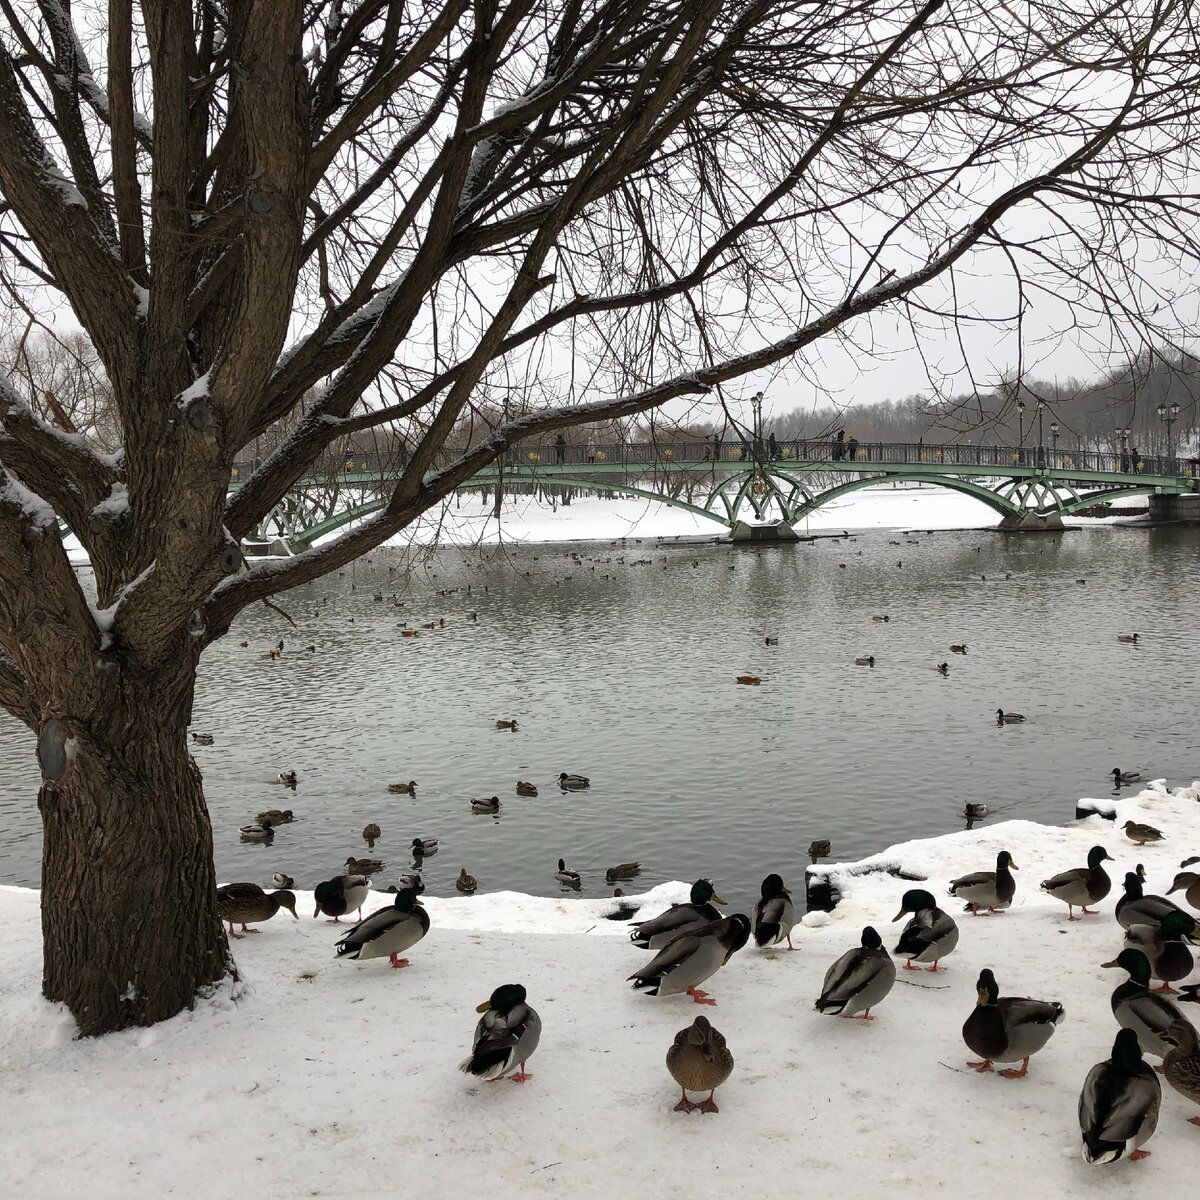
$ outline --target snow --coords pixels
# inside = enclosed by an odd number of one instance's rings
[[[126,484],[119,482],[114,482],[111,487],[109,496],[91,509],[94,515],[114,519],[127,513],[129,509],[129,496]]]
[[[182,391],[178,399],[178,407],[184,408],[196,401],[206,399],[210,393],[210,383],[209,378],[210,372],[206,371],[200,376],[187,388]]]
[[[60,192],[64,205],[68,207],[75,206],[87,209],[87,203],[81,193],[56,164],[51,156],[47,152],[43,159],[43,175],[47,183]]]
[[[0,502],[12,503],[22,510],[31,528],[40,531],[56,526],[58,518],[52,507],[40,496],[24,485],[11,470],[0,475]]]
[[[1054,828],[1015,820],[893,848],[877,858],[926,875],[936,896],[957,873],[991,866],[1000,847],[1010,850],[1020,870],[1014,908],[1004,917],[958,917],[963,936],[943,975],[904,974],[869,1024],[813,1013],[824,969],[872,922],[893,947],[904,880],[839,866],[846,897],[832,914],[811,915],[794,932],[798,953],[743,950],[708,984],[719,1005],[701,1010],[682,997],[659,1000],[633,993],[624,979],[646,959],[602,913],[613,901],[489,894],[426,902],[433,926],[404,971],[334,959],[337,928],[313,919],[310,894],[299,896],[299,922],[284,913],[232,946],[243,980],[160,1026],[79,1042],[62,1008],[40,998],[38,894],[26,889],[0,888],[6,938],[0,948],[0,1065],[9,1102],[0,1108],[0,1141],[16,1150],[0,1158],[0,1194],[207,1197],[226,1194],[232,1178],[246,1194],[384,1197],[410,1189],[453,1195],[473,1179],[495,1200],[644,1194],[693,1197],[826,1195],[848,1200],[1026,1193],[1123,1198],[1134,1184],[1170,1197],[1193,1191],[1200,1131],[1185,1122],[1198,1111],[1166,1085],[1151,1161],[1092,1169],[1081,1162],[1075,1107],[1085,1073],[1109,1054],[1116,1029],[1107,998],[1124,976],[1099,967],[1122,946],[1112,911],[1118,885],[1095,916],[1068,925],[1065,907],[1036,890],[1038,880],[1083,862],[1092,843],[1108,847],[1115,881],[1141,860],[1153,892],[1164,893],[1179,862],[1200,847],[1200,782],[1187,789],[1147,788],[1120,801],[1121,814],[1163,828],[1168,841],[1139,851],[1100,816]],[[975,1001],[975,979],[985,965],[995,970],[1002,992],[1062,1001],[1067,1017],[1021,1081],[969,1072],[960,1030]],[[468,1048],[478,1002],[509,980],[524,982],[545,1026],[529,1084],[475,1084],[455,1069]],[[662,1061],[674,1035],[702,1011],[727,1038],[737,1066],[717,1095],[720,1115],[674,1114],[677,1094]],[[646,896],[645,916],[685,890],[675,883]],[[755,896],[727,896],[733,910],[748,911]],[[802,884],[799,861],[783,873],[796,892]]]

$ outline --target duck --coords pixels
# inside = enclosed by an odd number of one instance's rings
[[[430,927],[430,919],[413,888],[404,888],[397,892],[392,906],[377,910],[353,928],[336,944],[335,953],[339,959],[362,961],[387,957],[393,969],[410,966],[409,960],[401,956],[426,936]]]
[[[761,684],[761,677],[756,675],[744,674],[736,677],[737,684],[756,686]]]
[[[1118,968],[1126,971],[1130,978],[1114,990],[1110,1001],[1113,1015],[1121,1026],[1135,1031],[1143,1053],[1163,1058],[1171,1047],[1164,1036],[1174,1022],[1188,1023],[1179,1007],[1165,996],[1150,991],[1151,967],[1149,959],[1141,950],[1127,948],[1122,950],[1114,960],[1100,964],[1106,968]]]
[[[1015,713],[1007,713],[1002,709],[997,709],[997,724],[1003,725],[1010,724],[1022,723],[1026,720],[1025,716]]]
[[[779,874],[773,873],[764,878],[761,885],[760,898],[753,906],[751,917],[755,944],[761,948],[777,945],[786,938],[788,951],[798,949],[792,945],[790,934],[795,922],[795,911],[790,892]]]
[[[948,676],[949,670],[948,662],[944,662],[933,667],[935,671],[944,676]]]
[[[885,999],[894,986],[897,977],[895,965],[875,928],[868,926],[862,930],[860,946],[846,952],[831,965],[825,974],[821,994],[814,1005],[815,1010],[849,1019],[874,1020],[870,1011]]]
[[[1113,777],[1115,785],[1127,784],[1136,782],[1140,780],[1141,776],[1140,772],[1134,771],[1128,771],[1122,772],[1119,767],[1112,769],[1111,774]]]
[[[524,1082],[533,1077],[524,1068],[540,1042],[542,1023],[538,1014],[528,1003],[527,989],[521,984],[506,984],[495,989],[488,1000],[478,1006],[475,1011],[483,1014],[476,1026],[472,1042],[472,1052],[459,1066],[463,1072],[485,1081],[499,1080],[517,1065],[517,1072],[508,1077],[515,1082]]]
[[[416,781],[410,781],[407,783],[392,783],[387,785],[387,792],[394,794],[404,794],[414,796],[417,786]]]
[[[247,882],[224,885],[217,889],[217,905],[219,917],[229,925],[228,933],[232,938],[240,939],[243,933],[256,933],[260,931],[247,928],[249,923],[265,922],[275,915],[281,907],[287,910],[297,919],[295,895],[289,890],[283,889],[268,893],[256,884]],[[242,934],[235,932],[234,923],[241,923]]]
[[[338,876],[318,884],[314,891],[315,908],[314,919],[324,912],[327,916],[327,923],[340,923],[340,917],[356,909],[361,917],[361,907],[370,889],[370,880],[363,874]]]
[[[269,819],[240,827],[239,832],[242,841],[267,841],[273,838],[274,834],[273,824]]]
[[[466,868],[460,868],[460,872],[454,883],[458,891],[464,894],[473,894],[477,890],[478,884],[477,879],[473,876],[467,873]]]
[[[1187,977],[1193,969],[1194,961],[1192,953],[1184,939],[1196,934],[1196,921],[1186,913],[1174,911],[1166,913],[1159,925],[1145,925],[1135,924],[1127,928],[1124,947],[1142,951],[1150,962],[1152,977],[1161,981],[1161,986],[1151,990],[1157,994],[1177,994],[1171,984]]]
[[[890,621],[890,616],[886,614],[881,615],[873,615],[871,619],[874,622],[886,623]]]
[[[640,874],[640,862],[627,862],[608,868],[605,873],[606,882],[611,883],[618,881],[631,879]]]
[[[633,944],[644,949],[659,949],[685,930],[709,924],[722,918],[717,906],[727,903],[715,893],[712,882],[706,879],[698,879],[692,884],[688,902],[671,905],[664,913],[650,920],[635,922],[629,936]]]
[[[516,793],[521,796],[530,797],[538,797],[538,790],[537,786],[530,782],[522,781],[518,781],[516,787]]]
[[[1140,636],[1136,633],[1129,635],[1117,635],[1116,640],[1121,643],[1132,644],[1137,644]]]
[[[1137,924],[1149,925],[1157,927],[1168,913],[1175,912],[1187,915],[1181,907],[1163,897],[1154,895],[1147,896],[1143,894],[1144,868],[1139,864],[1136,871],[1127,873],[1124,882],[1124,894],[1115,906],[1114,913],[1119,924],[1126,930]]]
[[[913,889],[904,893],[900,910],[893,919],[893,923],[908,914],[912,914],[912,918],[903,929],[894,953],[905,958],[904,970],[920,970],[913,963],[933,963],[927,970],[936,974],[941,959],[952,953],[958,944],[960,933],[955,920],[938,907],[932,894],[923,889]]]
[[[277,775],[277,782],[292,790],[296,789],[298,781],[297,773],[293,770],[281,772]]]
[[[703,1113],[719,1113],[719,1108],[715,1101],[715,1090],[728,1079],[735,1064],[733,1055],[728,1049],[724,1035],[714,1028],[705,1016],[698,1014],[691,1025],[677,1032],[666,1056],[666,1064],[671,1077],[681,1087],[681,1098],[672,1111],[689,1113],[697,1109]],[[708,1098],[696,1104],[688,1098],[688,1090],[699,1092],[708,1091]]]
[[[498,795],[493,797],[480,799],[470,799],[470,806],[473,811],[479,813],[498,813],[500,810],[500,801]]]
[[[662,997],[687,993],[696,1003],[711,1005],[717,1003],[707,993],[699,990],[698,985],[713,976],[748,941],[751,931],[750,919],[744,914],[738,913],[684,931],[670,940],[648,964],[628,977],[634,990],[651,996]]]
[[[1040,888],[1056,899],[1068,904],[1069,913],[1068,921],[1076,921],[1073,910],[1075,906],[1080,906],[1082,915],[1096,915],[1096,910],[1091,910],[1086,906],[1096,904],[1107,896],[1112,888],[1111,880],[1101,864],[1105,861],[1113,861],[1102,846],[1093,846],[1088,854],[1087,867],[1073,869],[1060,873],[1041,883]]]
[[[381,830],[379,825],[373,822],[367,824],[362,831],[362,836],[368,843],[368,848],[373,848],[373,842],[381,837]]]
[[[498,730],[506,730],[514,732],[518,730],[518,722],[515,720],[507,720],[499,719],[495,721],[495,728]]]
[[[273,826],[294,822],[294,810],[283,810],[273,809],[261,812],[255,817],[258,823],[269,823]]]
[[[855,665],[864,665],[873,668],[875,661],[875,657],[872,655],[861,657],[857,657],[854,661]]]
[[[414,858],[430,857],[438,852],[439,844],[438,839],[429,839],[413,838],[411,845],[411,853]]]
[[[763,643],[767,646],[779,646],[779,641],[778,637],[774,637],[766,636]]]
[[[1171,1045],[1163,1061],[1163,1074],[1170,1086],[1187,1099],[1200,1105],[1200,1043],[1195,1027],[1186,1021],[1171,1024],[1166,1033],[1166,1041]],[[1189,985],[1181,999],[1191,1001],[1200,1001],[1197,990],[1200,985]],[[1187,1118],[1189,1123],[1200,1126],[1200,1115]]]
[[[564,772],[560,774],[558,781],[560,787],[569,790],[584,790],[590,788],[590,778],[581,775]]]
[[[269,649],[268,653],[268,657],[272,659],[277,659],[281,656],[284,649],[284,642],[281,638],[277,644]]]
[[[386,891],[396,892],[405,888],[410,888],[419,895],[425,893],[425,886],[421,875],[417,872],[401,873],[398,877],[397,885],[391,885]]]
[[[369,875],[382,870],[384,863],[381,859],[367,858],[357,859],[349,856],[344,864],[348,875]]]
[[[967,907],[974,917],[980,915],[979,908],[987,908],[989,914],[1000,914],[1011,905],[1017,887],[1010,871],[1018,869],[1007,850],[1001,850],[997,857],[995,872],[977,872],[952,880],[947,893],[967,901]]]
[[[1165,840],[1165,835],[1158,829],[1147,824],[1127,820],[1122,827],[1128,838],[1139,845],[1143,845]]]
[[[949,647],[950,651],[957,654],[965,655],[967,652],[967,644],[951,644]]]
[[[1171,887],[1167,890],[1167,896],[1177,891],[1184,891],[1184,899],[1189,906],[1194,909],[1200,909],[1200,874],[1188,871],[1180,871],[1176,875]]]
[[[558,869],[554,877],[559,883],[577,890],[581,887],[581,878],[578,872],[568,869],[565,864],[565,860],[561,858],[558,861]]]
[[[1082,1138],[1082,1158],[1089,1165],[1111,1164],[1127,1156],[1132,1162],[1148,1157],[1150,1153],[1141,1149],[1156,1130],[1161,1101],[1161,1085],[1155,1072],[1144,1061],[1136,1033],[1123,1027],[1116,1034],[1110,1059],[1093,1066],[1085,1079],[1078,1103],[1078,1115]]]
[[[999,998],[997,983],[992,970],[984,968],[977,981],[977,1005],[962,1027],[963,1038],[969,1049],[981,1056],[979,1061],[968,1061],[966,1065],[980,1072],[991,1071],[995,1062],[1022,1062],[1020,1069],[1004,1069],[998,1073],[1007,1078],[1023,1078],[1027,1073],[1030,1058],[1047,1044],[1066,1013],[1061,1003],[1017,997]]]
[[[814,839],[810,844],[808,850],[809,856],[814,859],[821,857],[828,857],[831,853],[831,841],[828,839]]]
[[[964,816],[969,819],[976,820],[982,819],[986,817],[988,813],[988,807],[986,803],[978,802],[966,802],[964,806]]]
[[[272,885],[275,889],[280,890],[293,889],[295,886],[295,881],[293,877],[285,873],[277,872],[272,875],[271,880]]]
[[[214,744],[214,739],[213,735],[204,733],[192,732],[191,739],[195,744],[203,746],[210,746]]]

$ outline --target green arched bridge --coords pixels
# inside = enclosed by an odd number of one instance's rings
[[[752,513],[757,522],[780,519],[792,525],[828,502],[861,488],[893,481],[924,482],[971,495],[997,512],[1008,528],[1045,527],[1081,510],[1126,497],[1200,493],[1200,460],[1164,456],[1022,447],[797,441],[754,444],[711,440],[513,448],[472,477],[464,487],[555,485],[612,491],[681,508],[729,529]],[[256,533],[262,540],[281,536],[299,548],[383,507],[408,458],[402,448],[390,454],[350,454],[324,460],[285,497]],[[254,460],[236,463],[230,488],[235,489],[254,472]],[[439,459],[449,464],[458,453],[448,449]]]

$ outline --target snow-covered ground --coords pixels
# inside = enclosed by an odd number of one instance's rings
[[[844,900],[832,914],[811,914],[795,936],[798,953],[743,950],[708,984],[719,1006],[700,1010],[685,997],[657,999],[633,993],[624,980],[645,958],[602,913],[612,902],[496,894],[427,901],[433,927],[404,970],[334,959],[335,927],[313,920],[310,897],[301,896],[299,922],[284,913],[233,946],[246,986],[235,1002],[228,992],[157,1028],[74,1042],[69,1018],[39,997],[38,893],[0,888],[5,937],[0,953],[0,1070],[6,1101],[0,1108],[0,1195],[7,1197],[282,1196],[370,1197],[483,1193],[491,1200],[525,1197],[816,1195],[842,1198],[1012,1195],[1126,1197],[1131,1187],[1173,1198],[1191,1194],[1200,1153],[1200,1130],[1185,1121],[1197,1111],[1164,1084],[1162,1119],[1148,1161],[1091,1169],[1080,1161],[1075,1106],[1083,1077],[1109,1053],[1116,1028],[1107,999],[1125,975],[1100,967],[1122,947],[1112,910],[1124,872],[1142,861],[1151,892],[1165,892],[1181,860],[1200,850],[1200,783],[1173,793],[1156,784],[1121,802],[1118,814],[1161,827],[1167,841],[1139,850],[1099,815],[1060,828],[1013,821],[895,847],[874,859],[926,878],[936,896],[956,874],[992,867],[998,850],[1008,848],[1020,869],[1013,911],[985,919],[956,914],[964,934],[943,975],[903,974],[871,1024],[818,1015],[811,1009],[827,965],[873,923],[892,947],[901,925],[889,923],[910,883],[887,874],[838,870]],[[996,973],[1001,992],[1062,1001],[1067,1019],[1021,1081],[967,1071],[960,1029],[973,1007],[977,974],[986,965]],[[482,1001],[499,983],[523,982],[545,1025],[529,1083],[478,1084],[458,1072]],[[702,1010],[725,1035],[737,1066],[718,1096],[720,1115],[673,1113],[677,1092],[663,1064],[672,1036]],[[1097,842],[1113,853],[1114,890],[1096,916],[1068,925],[1066,908],[1037,891],[1040,879],[1083,862]],[[684,893],[684,885],[667,885],[646,896],[645,916]],[[799,894],[803,871],[798,863],[785,875]],[[754,896],[725,896],[747,912]]]

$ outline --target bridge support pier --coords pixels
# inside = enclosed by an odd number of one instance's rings
[[[799,540],[799,536],[787,522],[781,520],[770,524],[754,525],[739,520],[734,523],[729,540],[736,543],[747,542],[795,542]]]
[[[1033,512],[1005,515],[1000,522],[999,529],[1006,532],[1030,532],[1061,531],[1064,527],[1061,515],[1057,512],[1041,514]]]
[[[1200,524],[1200,493],[1153,495],[1149,497],[1149,517],[1152,522],[1177,522],[1189,524]]]

